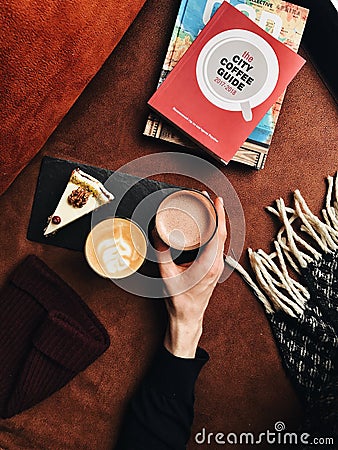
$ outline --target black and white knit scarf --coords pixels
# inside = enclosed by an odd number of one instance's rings
[[[255,251],[248,249],[250,262],[256,281],[232,258],[227,257],[226,262],[236,268],[263,304],[282,358],[283,364],[305,407],[305,422],[301,428],[313,436],[332,437],[334,442],[329,448],[338,448],[338,174],[334,178],[329,176],[325,207],[322,211],[322,220],[313,214],[298,190],[294,194],[294,207],[287,207],[282,199],[276,200],[276,207],[267,207],[268,210],[279,218],[282,224],[274,242],[275,251],[269,255],[262,250]]]

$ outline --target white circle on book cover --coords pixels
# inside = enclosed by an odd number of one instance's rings
[[[199,54],[196,66],[196,76],[199,87],[203,95],[213,104],[222,109],[232,111],[241,111],[245,121],[252,121],[252,109],[262,103],[271,95],[278,81],[279,71],[278,59],[274,50],[269,43],[260,36],[248,30],[238,29],[231,29],[218,34],[207,42]],[[225,61],[229,62],[229,67],[237,65],[237,72],[226,71],[231,81],[231,77],[238,78],[237,82],[245,85],[241,92],[227,80],[223,81],[222,76],[218,76],[218,70],[222,69],[221,60],[225,66]],[[230,56],[235,57],[239,64],[235,64]],[[235,76],[242,70],[243,83],[241,77]],[[254,78],[250,85],[247,82],[249,78]]]

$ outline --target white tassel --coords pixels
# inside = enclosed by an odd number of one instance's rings
[[[332,226],[330,227],[324,223],[316,216],[311,212],[305,201],[298,190],[296,190],[294,196],[295,194],[295,208],[298,214],[304,225],[301,228],[301,230],[307,232],[316,242],[322,249],[325,253],[336,250],[338,247],[334,242],[330,234]],[[302,208],[303,209],[306,214],[303,213]]]
[[[227,264],[238,271],[242,277],[246,282],[252,289],[257,298],[261,301],[265,308],[267,313],[271,313],[270,314],[274,312],[273,308],[272,308],[268,299],[263,293],[242,266],[230,256],[226,256],[224,259]]]
[[[322,212],[324,222],[313,214],[298,189],[294,193],[294,208],[287,207],[282,198],[276,200],[276,209],[270,206],[265,209],[279,218],[282,224],[274,242],[276,251],[268,255],[262,249],[255,252],[249,247],[248,251],[251,266],[255,274],[259,287],[241,265],[228,256],[225,261],[237,270],[252,289],[257,297],[263,304],[268,314],[281,309],[291,316],[298,316],[302,315],[310,294],[306,287],[292,277],[289,272],[290,267],[297,273],[301,275],[301,268],[306,268],[308,264],[322,256],[322,252],[329,253],[338,249],[338,171],[335,179],[329,175],[325,206]],[[300,222],[300,231],[305,232],[311,244],[300,235],[294,228],[294,222]],[[319,247],[320,251],[315,248],[313,244]]]
[[[266,268],[263,262],[264,257],[263,257],[256,252],[249,252],[249,256],[252,267],[256,275],[258,281],[265,293],[267,294],[274,306],[275,310],[282,309],[291,316],[295,316],[294,310],[300,314],[302,312],[298,305],[285,295],[283,293],[280,289],[276,289],[273,276],[269,272]],[[280,274],[276,274],[277,276]]]

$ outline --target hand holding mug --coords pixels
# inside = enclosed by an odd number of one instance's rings
[[[177,356],[187,358],[194,358],[196,350],[202,331],[202,325],[204,314],[214,289],[223,271],[224,265],[223,256],[224,246],[227,234],[226,229],[225,215],[222,199],[218,197],[215,201],[215,206],[218,217],[218,227],[216,233],[210,241],[202,250],[200,255],[193,263],[181,265],[175,264],[171,256],[169,247],[160,240],[158,236],[154,235],[155,246],[158,251],[158,260],[161,274],[167,291],[170,297],[166,301],[169,318],[164,344],[168,351]]]

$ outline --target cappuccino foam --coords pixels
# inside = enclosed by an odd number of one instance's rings
[[[87,239],[85,249],[86,257],[89,264],[99,275],[109,278],[123,278],[137,271],[145,260],[147,249],[147,242],[144,234],[140,228],[130,220],[121,218],[110,218],[101,222],[93,228]]]
[[[167,245],[178,250],[193,250],[200,247],[210,240],[214,233],[217,226],[217,216],[213,205],[210,200],[201,193],[195,191],[183,190],[171,194],[162,201],[156,215],[156,228],[160,237]]]

